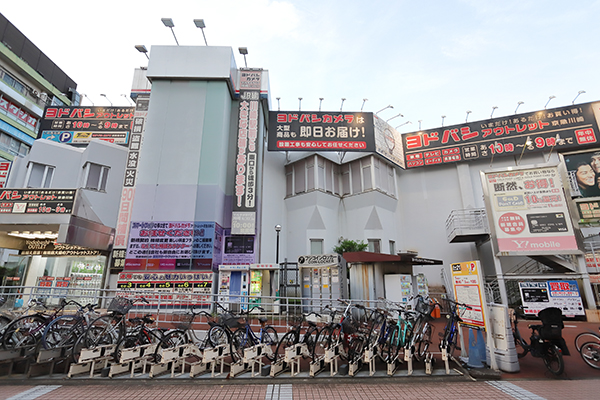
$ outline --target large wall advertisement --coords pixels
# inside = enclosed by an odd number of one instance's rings
[[[256,231],[256,213],[257,175],[259,166],[258,151],[258,134],[260,121],[259,117],[262,70],[241,70],[240,75],[240,95],[238,121],[238,128],[236,144],[234,195],[231,234],[247,234],[254,235]]]
[[[62,143],[75,144],[87,144],[93,139],[99,139],[122,145],[127,145],[135,109],[134,107],[93,107],[79,106],[63,107],[51,106],[44,109],[44,117],[41,121],[38,137]]]
[[[558,166],[512,169],[495,172],[480,172],[484,189],[488,217],[496,237],[498,255],[581,254],[567,204]]]
[[[403,135],[406,168],[411,168],[490,158],[507,155],[513,155],[519,157],[524,153],[572,150],[580,148],[588,148],[599,143],[599,134],[600,102],[587,103],[509,116],[410,133]]]

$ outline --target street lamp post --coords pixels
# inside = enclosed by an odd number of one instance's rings
[[[282,226],[278,224],[274,227],[274,228],[276,232],[276,263],[279,264],[279,249],[280,233]]]

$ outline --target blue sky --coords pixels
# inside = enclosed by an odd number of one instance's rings
[[[296,1],[242,0],[150,1],[140,2],[105,0],[101,2],[31,0],[26,3],[13,1],[3,4],[0,11],[71,77],[78,83],[78,92],[87,94],[96,105],[110,105],[99,93],[104,93],[114,104],[128,105],[122,94],[129,94],[134,68],[147,64],[146,58],[134,49],[134,45],[174,45],[175,41],[169,29],[163,26],[160,17],[173,17],[175,34],[181,45],[204,45],[202,34],[193,24],[193,18],[203,18],[206,24],[205,33],[209,45],[234,47],[238,66],[244,66],[244,60],[237,52],[238,46],[248,47],[247,65],[270,70],[271,95],[274,109],[280,96],[281,110],[298,110],[300,96],[302,110],[318,110],[320,96],[324,112],[338,110],[344,97],[344,111],[358,111],[367,97],[363,110],[375,112],[391,104],[395,108],[382,111],[379,115],[386,120],[403,113],[389,122],[393,127],[411,121],[397,129],[403,133],[418,130],[420,120],[423,129],[439,127],[445,114],[444,125],[461,124],[470,110],[469,121],[488,119],[495,105],[494,117],[513,114],[520,100],[519,113],[543,109],[551,95],[556,97],[549,102],[548,108],[569,105],[581,90],[577,103],[600,100],[600,54],[594,43],[600,36],[600,1],[582,0],[576,2],[520,0],[490,1],[486,0],[356,1],[312,0]]]

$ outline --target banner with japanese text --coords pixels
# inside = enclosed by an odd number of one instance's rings
[[[551,307],[555,307],[560,308],[564,316],[581,316],[585,315],[585,311],[578,286],[577,281],[573,280],[566,280],[564,281],[521,282],[519,282],[519,286],[523,307],[523,312],[527,315],[537,315],[541,310]]]
[[[240,74],[240,94],[238,118],[238,125],[236,145],[234,191],[234,195],[232,219],[232,234],[256,234],[257,177],[259,166],[259,150],[260,106],[260,94],[262,74],[262,70],[241,69]]]
[[[481,172],[488,218],[494,232],[499,256],[512,255],[528,255],[581,254],[566,199],[562,180],[557,166],[511,169],[494,172]]]
[[[410,133],[403,135],[403,139],[406,163],[406,168],[410,168],[484,159],[508,155],[520,157],[524,153],[573,150],[580,148],[587,148],[599,144],[600,101],[513,115]]]
[[[135,107],[117,107],[61,106],[49,106],[45,108],[37,139],[41,138],[67,144],[87,144],[93,139],[98,139],[125,146],[128,142],[135,111]]]
[[[468,305],[470,309],[460,308],[462,323],[466,325],[478,328],[485,328],[485,314],[482,273],[479,261],[469,261],[467,262],[455,263],[451,264],[451,268],[453,287],[456,301],[460,303]]]

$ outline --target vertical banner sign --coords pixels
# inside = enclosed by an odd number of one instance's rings
[[[119,209],[115,235],[115,240],[111,260],[111,268],[117,270],[122,270],[125,264],[132,209],[135,192],[136,177],[145,123],[148,114],[149,94],[147,95],[138,95],[132,125],[131,139],[129,143],[129,149],[125,175]]]
[[[232,234],[255,234],[256,214],[256,180],[258,156],[258,141],[260,94],[262,70],[240,70],[240,96],[237,139],[236,143],[237,147],[235,163],[234,198],[232,220]]]
[[[0,189],[4,188],[6,185],[12,162],[10,161],[2,161],[4,162],[0,162]]]
[[[482,290],[482,276],[479,261],[471,261],[451,264],[452,275],[452,279],[455,297],[457,302],[469,305],[472,308],[465,310],[461,317],[463,321],[463,324],[478,328],[485,328],[484,301]]]
[[[499,255],[580,254],[558,169],[559,168],[555,166],[482,173],[488,215],[490,225],[494,227]]]

